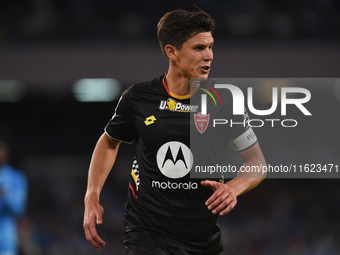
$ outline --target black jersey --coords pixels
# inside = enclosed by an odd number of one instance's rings
[[[177,97],[168,92],[164,82],[164,74],[160,77],[149,82],[134,84],[123,93],[112,118],[104,130],[113,139],[129,143],[135,140],[136,144],[135,157],[132,164],[129,186],[128,201],[126,205],[126,233],[142,230],[152,234],[153,238],[166,245],[178,247],[194,252],[205,252],[209,251],[216,252],[222,251],[222,245],[217,216],[212,214],[205,206],[205,202],[213,193],[211,188],[201,186],[201,179],[191,179],[189,173],[194,161],[194,157],[190,149],[190,114],[199,110],[196,106],[191,103],[189,97]],[[233,132],[232,136],[236,137],[243,132],[244,128]]]

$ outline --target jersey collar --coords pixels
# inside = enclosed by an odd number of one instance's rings
[[[196,92],[190,95],[186,95],[182,96],[177,95],[169,91],[168,88],[165,83],[165,79],[167,75],[168,71],[166,71],[164,76],[163,79],[163,85],[165,89],[166,90],[168,95],[177,99],[183,100],[184,99],[188,99],[192,97]]]

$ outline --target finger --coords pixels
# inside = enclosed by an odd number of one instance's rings
[[[206,186],[206,187],[208,186],[212,188],[214,192],[217,188],[216,186],[216,182],[215,181],[205,180],[206,181],[202,181],[201,184],[202,186]]]
[[[221,206],[219,205],[224,204],[224,208],[230,203],[232,199],[231,194],[230,192],[226,190],[222,190],[221,194],[208,206],[209,211],[210,210],[216,210],[218,206]],[[214,192],[217,193],[217,192],[218,191]],[[212,213],[216,213],[216,211],[215,212]]]
[[[102,246],[105,246],[106,244],[99,236],[96,229],[94,217],[93,219],[88,220],[84,225],[85,234],[87,239],[94,247],[98,249],[102,249]]]
[[[208,180],[204,180],[206,181],[201,181],[201,185],[205,186],[209,186],[208,185],[210,181]]]
[[[228,206],[228,207],[221,212],[220,213],[221,217],[222,216],[228,213],[232,210],[233,210],[237,203],[237,200],[236,199],[232,201]]]
[[[222,202],[225,197],[223,196],[223,192],[225,192],[221,189],[217,189],[213,194],[206,202],[207,203],[205,203],[209,210],[211,210],[217,206],[218,204]]]
[[[219,204],[218,203],[214,209],[213,207],[212,213],[215,214],[216,214],[223,210],[227,208],[229,204],[234,200],[232,199],[237,199],[230,196],[228,196],[228,197],[222,200],[221,200]]]
[[[93,246],[98,249],[102,248],[101,247],[94,239],[92,236],[91,230],[90,230],[88,226],[86,226],[85,228],[84,226],[85,235],[88,242]]]
[[[107,245],[105,243],[100,237],[97,232],[96,227],[94,221],[90,221],[92,222],[89,225],[89,229],[91,233],[91,235],[94,241],[98,244],[102,246],[103,246]]]
[[[101,212],[100,213],[96,215],[96,219],[98,219],[96,221],[97,225],[102,225],[103,224],[103,220],[102,215],[103,215],[103,211]]]
[[[207,186],[211,187],[214,192],[212,196],[205,202],[205,205],[208,206],[217,198],[220,196],[221,192],[219,190],[218,192],[219,185],[220,184],[214,181],[205,180],[207,181],[202,181],[201,184],[203,186]]]
[[[91,243],[93,246],[100,250],[104,249],[103,248],[106,244],[101,238],[98,234],[95,227],[89,228],[89,229],[91,233],[91,235],[95,245],[94,245]]]

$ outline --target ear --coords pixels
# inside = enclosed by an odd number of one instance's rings
[[[164,50],[166,54],[169,59],[169,60],[173,60],[173,61],[177,60],[177,48],[173,46],[168,44],[168,45],[165,46]]]

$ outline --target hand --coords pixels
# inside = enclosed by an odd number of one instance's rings
[[[214,191],[213,195],[207,200],[205,204],[208,208],[208,210],[212,210],[212,213],[215,214],[219,213],[222,216],[228,213],[234,208],[237,203],[237,199],[235,193],[235,192],[232,187],[228,186],[228,184],[225,184],[214,181],[213,181],[206,180],[201,182],[201,185],[209,187]]]
[[[84,220],[83,227],[85,232],[86,238],[93,246],[99,250],[102,250],[103,248],[106,244],[100,237],[97,232],[96,228],[96,224],[98,225],[102,225],[103,223],[102,214],[103,216],[104,211],[103,207],[99,204],[98,199],[97,199],[93,196],[90,195],[85,197],[85,207]]]

